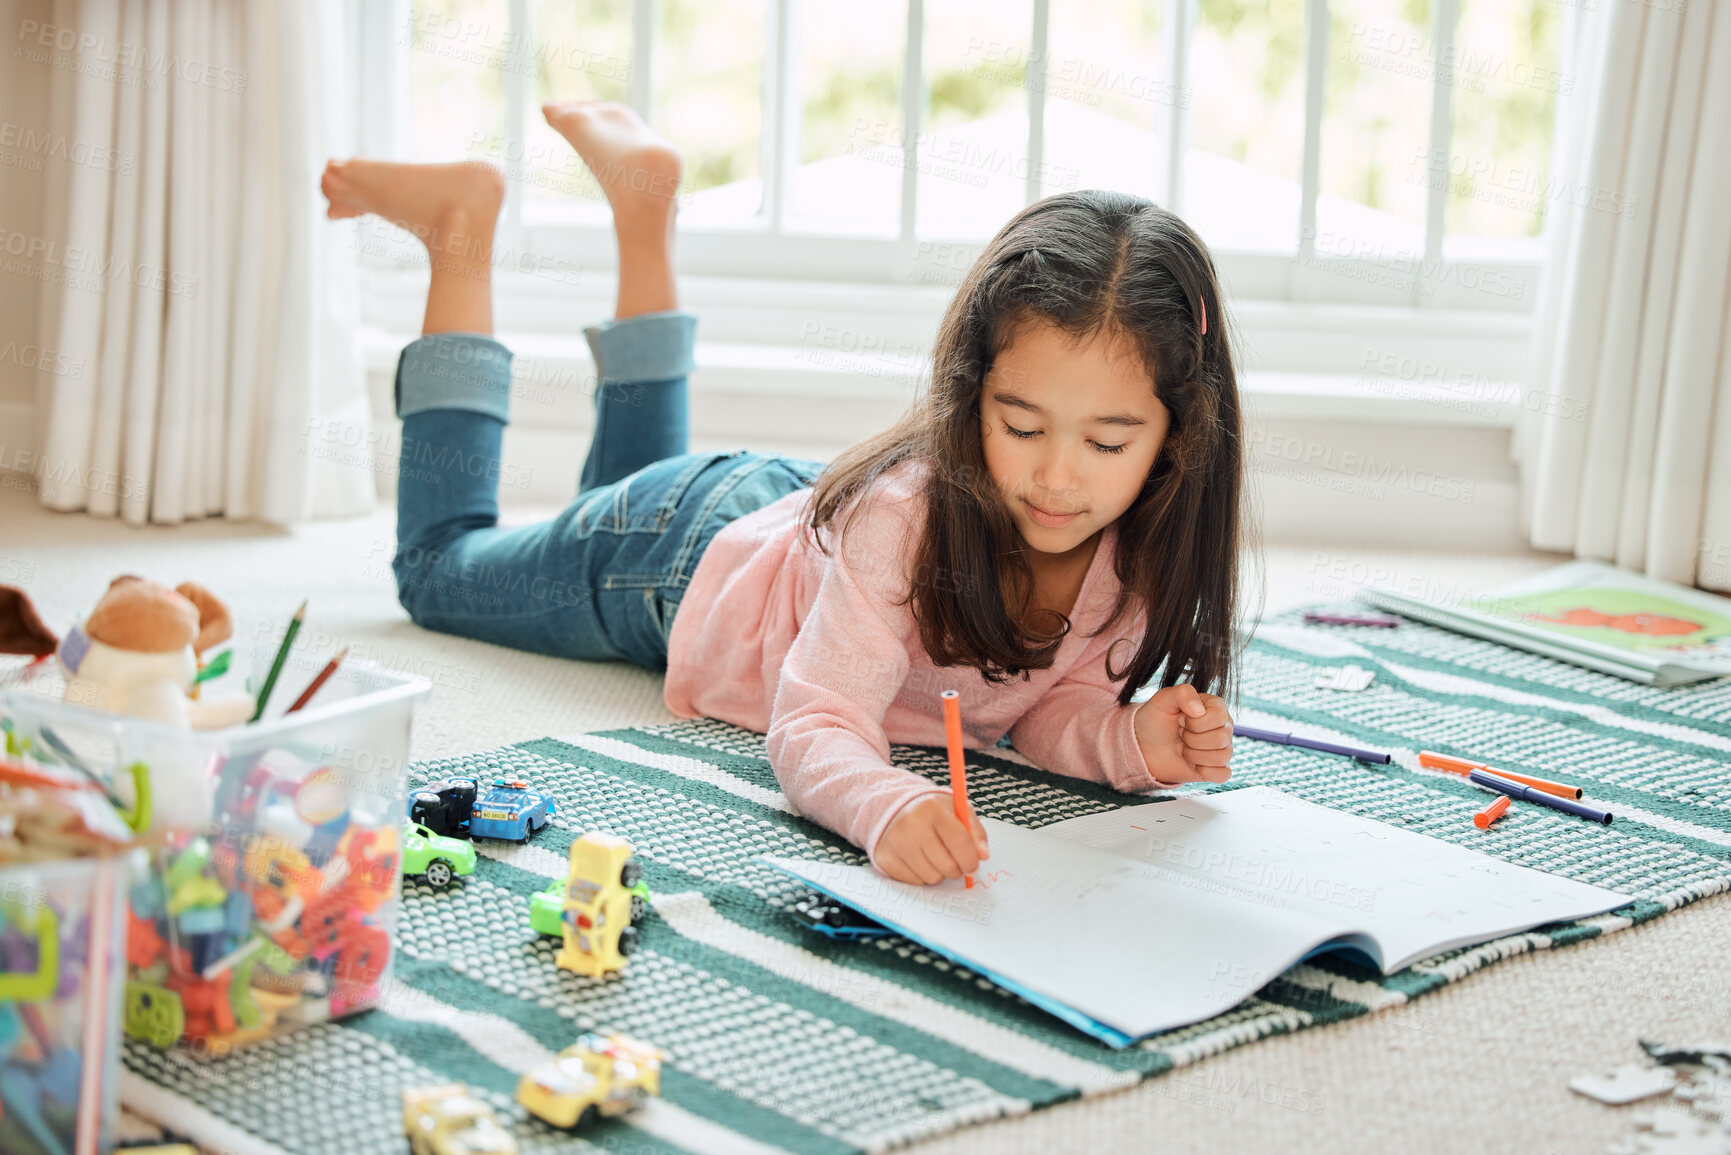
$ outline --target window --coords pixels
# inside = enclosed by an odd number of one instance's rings
[[[1573,7],[1564,0],[874,0],[399,0],[390,16],[362,14],[365,140],[391,154],[419,159],[493,158],[511,175],[503,234],[526,248],[593,267],[613,259],[601,193],[538,112],[544,99],[580,95],[628,101],[686,151],[681,260],[687,273],[886,285],[954,284],[977,247],[1023,204],[1057,190],[1104,185],[1143,194],[1179,210],[1208,240],[1237,298],[1530,313],[1535,301],[1556,104],[1576,83],[1562,49]]]

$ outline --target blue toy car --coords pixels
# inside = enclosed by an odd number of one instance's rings
[[[471,836],[525,841],[535,832],[543,828],[556,813],[556,801],[550,794],[531,788],[525,780],[494,779],[492,786],[481,791],[474,803],[468,830]]]

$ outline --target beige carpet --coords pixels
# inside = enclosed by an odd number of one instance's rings
[[[1598,942],[1515,958],[1397,1010],[1242,1048],[1119,1094],[974,1128],[918,1147],[928,1154],[1089,1151],[1378,1153],[1392,1152],[1598,1153],[1627,1128],[1632,1109],[1605,1108],[1567,1091],[1568,1078],[1638,1060],[1638,1038],[1688,1042],[1731,1035],[1731,896],[1720,896]],[[396,605],[388,564],[394,538],[392,513],[283,531],[220,522],[144,530],[41,511],[27,493],[0,487],[0,582],[25,586],[57,630],[88,609],[113,575],[133,571],[165,582],[198,579],[231,600],[241,636],[277,630],[302,597],[311,599],[307,629],[316,649],[331,651],[346,643],[356,655],[428,677],[435,689],[416,719],[413,755],[428,758],[542,736],[668,720],[658,676],[626,666],[554,660],[420,631]],[[1290,547],[1267,550],[1267,606],[1335,596],[1364,578],[1485,588],[1554,563],[1553,555],[1476,556],[1378,552],[1355,547]]]

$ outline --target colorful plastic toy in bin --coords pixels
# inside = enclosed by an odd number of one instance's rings
[[[190,730],[89,709],[60,699],[51,685],[0,692],[0,713],[19,745],[71,764],[76,758],[88,775],[120,790],[130,766],[141,764],[153,780],[196,774],[204,784],[205,811],[201,822],[153,830],[149,869],[132,887],[122,910],[125,970],[115,987],[116,1013],[130,1036],[157,1046],[184,1045],[194,1055],[221,1055],[279,1031],[376,1005],[389,976],[401,874],[400,837],[412,710],[427,682],[347,660],[302,712],[265,715],[260,722],[211,731]],[[326,654],[290,648],[279,672],[283,685],[307,685],[325,663]],[[263,638],[246,669],[234,668],[220,676],[260,686],[280,647]]]
[[[123,857],[16,862],[0,867],[0,1151],[10,1155],[71,1155],[110,1149],[117,1113],[120,992],[125,970],[124,926],[126,879],[138,863]],[[8,811],[16,796],[0,799],[0,811]],[[0,784],[0,797],[13,788]]]

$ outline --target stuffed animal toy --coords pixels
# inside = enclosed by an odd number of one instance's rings
[[[204,588],[188,581],[173,590],[129,574],[114,580],[87,618],[59,640],[42,622],[26,593],[14,587],[0,586],[0,651],[38,656],[56,652],[66,673],[65,700],[98,709],[182,728],[215,729],[244,723],[251,715],[255,700],[245,693],[191,695],[198,672],[198,654],[232,636],[232,618],[223,602]]]

